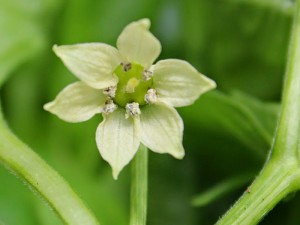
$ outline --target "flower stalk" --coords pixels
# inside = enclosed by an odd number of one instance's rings
[[[40,194],[55,211],[65,224],[80,225],[84,224],[87,225],[98,225],[97,219],[93,215],[71,188],[67,182],[32,150],[18,139],[8,128],[2,118],[0,120],[0,162],[4,164],[10,170],[28,184],[30,185],[31,189]]]
[[[130,225],[146,225],[147,209],[147,199],[148,177],[148,150],[145,146],[141,144],[137,153],[132,163],[131,192],[131,197],[130,220]]]
[[[241,224],[248,225],[257,224],[275,205],[289,194],[300,189],[300,160],[299,156],[300,118],[300,32],[300,0],[297,0],[294,17],[294,21],[290,43],[289,56],[285,78],[282,100],[282,106],[278,125],[270,155],[262,171],[252,184],[247,189],[241,198],[235,204],[217,223],[217,225],[236,225]]]

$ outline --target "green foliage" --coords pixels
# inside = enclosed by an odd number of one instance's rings
[[[184,143],[187,155],[183,161],[178,161],[168,156],[150,154],[149,169],[149,224],[180,225],[213,224],[222,213],[231,205],[238,195],[246,189],[247,184],[227,188],[223,186],[204,201],[207,206],[196,208],[191,203],[192,197],[217,185],[223,181],[248,174],[255,175],[263,165],[272,141],[277,117],[291,21],[289,15],[276,7],[267,7],[263,4],[249,4],[249,1],[192,0],[178,1],[139,1],[127,0],[123,1],[85,0],[68,1],[50,0],[0,0],[0,83],[6,82],[2,89],[2,99],[5,116],[15,133],[33,148],[52,166],[68,180],[77,193],[81,196],[103,224],[129,224],[129,168],[125,169],[117,182],[112,179],[110,168],[101,158],[97,150],[94,138],[97,125],[101,120],[100,116],[81,124],[68,124],[43,111],[42,105],[55,97],[59,90],[75,79],[54,55],[51,50],[52,44],[69,44],[83,42],[104,42],[114,45],[117,37],[123,27],[131,21],[148,16],[152,21],[151,31],[161,40],[163,48],[161,58],[178,58],[188,60],[206,75],[216,80],[218,85],[218,90],[201,97],[193,106],[179,109],[185,123]],[[0,223],[24,225],[35,224],[48,225],[61,224],[52,211],[3,167],[0,167]],[[285,224],[296,225],[300,219],[297,209],[300,199],[296,197],[279,208],[281,213],[271,213],[261,224]]]
[[[29,2],[23,1],[21,2],[16,0],[10,1],[2,0],[0,3],[0,27],[2,35],[1,34],[0,47],[1,51],[0,56],[0,65],[1,69],[0,74],[0,80],[1,84],[4,82],[6,77],[19,66],[41,53],[41,51],[48,45],[46,33],[48,25],[50,19],[53,19],[53,14],[58,4],[57,4],[56,0],[41,0],[43,1],[34,0]]]

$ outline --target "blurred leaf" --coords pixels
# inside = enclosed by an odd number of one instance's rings
[[[216,134],[221,133],[226,133],[237,139],[252,150],[252,151],[259,156],[264,157],[271,144],[276,125],[279,106],[273,103],[264,103],[255,98],[249,96],[240,92],[236,92],[230,96],[225,95],[218,91],[214,91],[202,97],[197,102],[196,106],[180,109],[180,112],[184,115],[189,115],[185,117],[185,124],[192,125],[198,127],[203,127],[214,132]]]
[[[192,205],[198,207],[202,207],[207,205],[217,200],[228,193],[229,193],[235,190],[248,183],[253,179],[254,175],[252,174],[242,174],[244,175],[240,175],[233,177],[229,178],[219,183],[205,191],[196,196],[192,199]]]
[[[238,103],[240,108],[248,117],[250,122],[264,140],[270,145],[272,144],[273,137],[275,133],[275,129],[277,122],[277,118],[279,111],[279,104],[275,103],[263,102],[255,98],[238,91],[236,91],[231,94],[233,100]]]
[[[47,43],[46,41],[45,30],[49,17],[51,18],[53,7],[56,7],[57,0],[44,0],[40,1],[36,0],[27,0],[23,1],[15,0],[0,0],[0,28],[1,32],[0,43],[0,85],[2,85],[5,80],[17,67],[31,59],[41,52]]]
[[[245,3],[252,4],[264,7],[268,7],[276,10],[286,15],[291,16],[293,15],[293,9],[295,4],[294,4],[293,0],[231,0],[232,2],[237,3]]]
[[[2,33],[0,40],[0,83],[2,84],[5,79],[8,75],[11,72],[24,61],[30,58],[36,54],[41,48],[43,44],[43,40],[41,32],[37,29],[31,18],[26,18],[26,11],[24,17],[24,12],[18,12],[19,9],[12,7],[5,2],[1,1],[0,14],[0,29]]]
[[[219,90],[229,93],[234,90],[237,89],[265,100],[279,100],[285,66],[286,56],[291,23],[291,17],[285,16],[272,8],[260,7],[259,5],[242,3],[237,4],[231,1],[224,1],[220,0],[210,1],[201,1],[197,4],[192,0],[187,0],[183,8],[184,12],[183,17],[183,28],[182,37],[183,41],[180,45],[185,57],[195,65],[199,67],[201,72],[211,77],[217,81]]]

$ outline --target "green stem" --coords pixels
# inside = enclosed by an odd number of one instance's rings
[[[278,162],[273,162],[269,161],[269,162],[252,185],[247,188],[243,195],[235,204],[217,223],[217,225],[254,225],[258,223],[276,204],[297,188],[299,184],[296,184],[295,181],[299,180],[300,174],[300,170],[296,164],[278,164]]]
[[[257,178],[244,194],[226,214],[216,223],[219,225],[236,225],[240,224],[247,225],[257,224],[277,203],[290,193],[300,189],[300,162],[299,154],[300,122],[300,33],[300,0],[297,0],[296,4],[295,13],[289,52],[289,59],[286,72],[282,101],[282,107],[274,142],[270,156],[265,166]]]
[[[294,17],[294,21],[292,30],[292,34],[290,42],[289,51],[289,59],[286,72],[285,78],[285,82],[282,99],[282,108],[280,117],[274,146],[274,150],[273,154],[280,157],[283,157],[283,154],[287,156],[295,155],[293,156],[298,159],[298,154],[300,126],[300,62],[300,0],[297,0]]]
[[[87,225],[95,225],[99,224],[96,219],[89,210],[85,206],[81,199],[77,196],[71,188],[61,176],[55,171],[32,150],[23,143],[9,130],[0,118],[0,162],[1,162],[18,176],[32,187],[34,191],[38,192],[48,203],[63,221],[65,224],[80,225],[84,224]]]
[[[131,196],[130,221],[130,225],[146,225],[147,207],[147,198],[148,176],[148,149],[141,144],[137,153],[132,163],[132,167]]]

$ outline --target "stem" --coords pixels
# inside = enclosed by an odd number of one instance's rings
[[[146,225],[147,207],[147,197],[148,175],[148,150],[145,146],[141,144],[137,153],[132,163],[132,176],[131,197],[130,220],[130,225]]]
[[[292,34],[290,42],[289,53],[289,59],[286,72],[285,81],[282,100],[282,108],[280,117],[274,146],[274,150],[273,154],[277,156],[282,156],[282,154],[289,156],[293,154],[298,158],[298,151],[297,151],[299,144],[300,122],[300,59],[300,0],[297,0],[296,5],[294,17],[294,22],[292,30]]]
[[[34,191],[38,192],[49,204],[63,221],[65,224],[80,225],[84,224],[87,225],[97,225],[98,223],[96,219],[88,209],[87,209],[82,201],[75,193],[63,178],[55,171],[32,150],[19,140],[4,124],[3,120],[0,119],[0,161],[11,170],[20,178],[30,185]]]
[[[285,164],[280,165],[276,162],[270,162],[266,166],[259,176],[251,186],[247,188],[243,195],[227,213],[217,223],[217,225],[254,225],[258,223],[275,205],[290,193],[294,191],[295,187],[294,180],[298,180],[300,172],[298,165],[294,164],[289,165]]]
[[[300,135],[300,46],[300,0],[297,0],[296,5],[289,52],[289,59],[286,72],[282,101],[282,106],[276,135],[270,157],[262,171],[253,183],[244,194],[226,214],[218,221],[217,225],[235,225],[240,224],[247,225],[256,224],[281,200],[287,195],[292,192],[300,189],[299,139]]]

